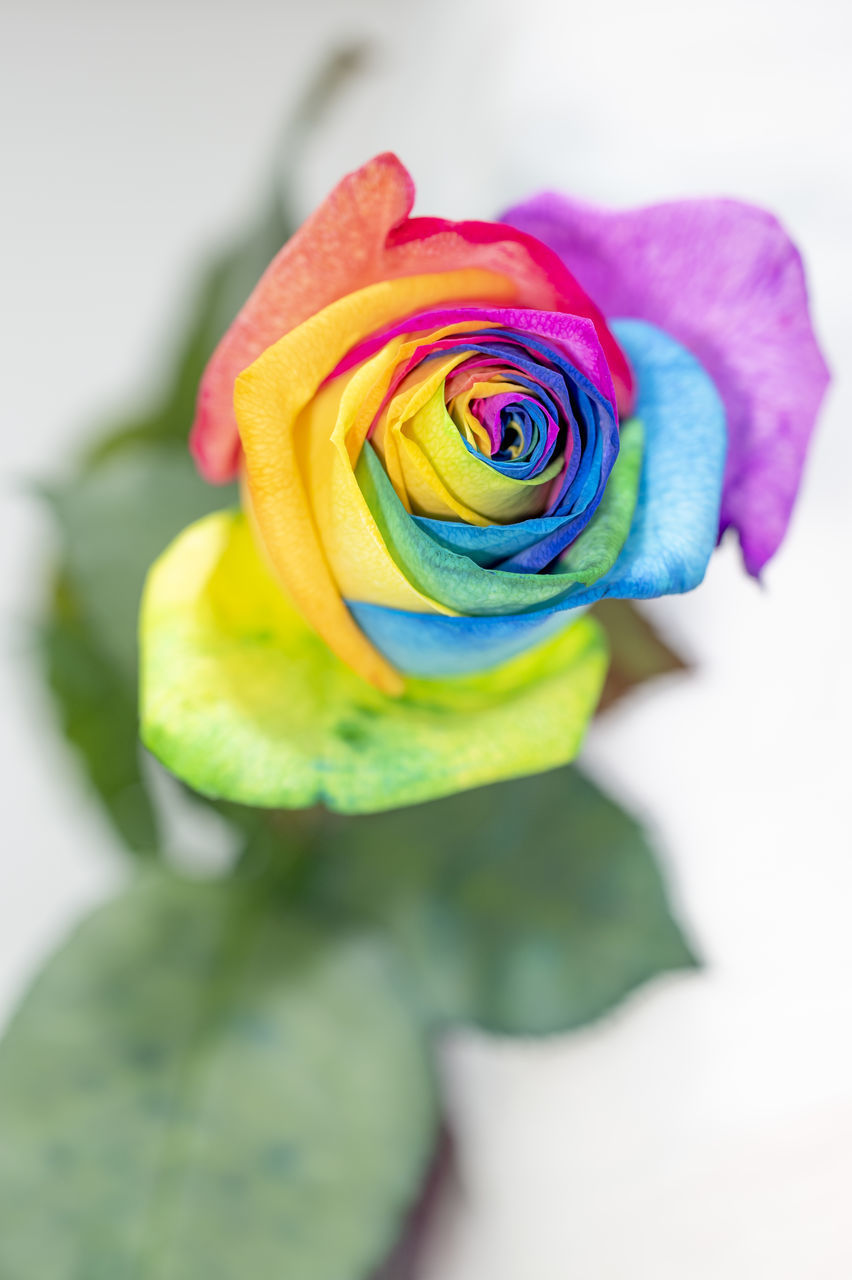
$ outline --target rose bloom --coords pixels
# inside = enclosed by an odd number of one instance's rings
[[[397,157],[386,153],[346,177],[272,262],[212,357],[201,385],[190,445],[202,474],[213,483],[242,479],[243,509],[207,517],[178,537],[150,572],[142,613],[142,728],[145,742],[175,773],[202,792],[253,805],[302,806],[320,801],[344,811],[381,809],[552,766],[574,757],[607,669],[604,637],[586,608],[601,597],[644,598],[689,590],[700,582],[721,532],[737,530],[748,570],[757,575],[785,535],[810,433],[829,377],[811,328],[800,256],[774,217],[729,200],[684,201],[630,212],[606,212],[551,194],[510,209],[500,224],[411,217],[414,184]]]

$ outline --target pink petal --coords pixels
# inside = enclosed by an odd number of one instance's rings
[[[260,353],[297,325],[342,296],[381,280],[467,268],[489,269],[516,280],[521,306],[567,312],[592,320],[609,363],[621,408],[628,412],[632,396],[632,377],[626,360],[598,310],[556,256],[524,233],[500,224],[472,222],[455,223],[433,218],[407,218],[414,201],[414,185],[406,169],[392,153],[378,156],[344,178],[271,263],[211,359],[202,380],[189,446],[204,477],[216,483],[230,480],[238,470],[240,447],[232,400],[235,379]]]

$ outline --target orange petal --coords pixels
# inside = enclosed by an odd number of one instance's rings
[[[626,360],[600,312],[553,252],[534,239],[505,224],[451,221],[435,218],[408,218],[414,199],[413,180],[396,156],[386,152],[345,177],[273,260],[211,358],[201,384],[190,448],[204,477],[214,482],[225,482],[237,474],[240,448],[233,405],[235,379],[268,347],[311,316],[346,295],[383,280],[464,269],[481,269],[512,279],[520,306],[577,313],[593,320],[620,395],[620,407],[624,413],[630,408],[632,377]]]
[[[237,376],[282,336],[336,300],[384,277],[385,242],[389,231],[406,218],[414,201],[414,186],[406,169],[394,155],[386,152],[345,177],[275,257],[215,351],[202,379],[195,422],[191,434],[191,449],[203,476],[216,483],[232,479],[238,466],[239,440],[233,405],[234,386]]]

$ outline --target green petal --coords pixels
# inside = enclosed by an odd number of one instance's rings
[[[640,420],[635,418],[623,423],[620,430],[619,453],[605,489],[600,505],[586,528],[561,556],[554,571],[560,578],[586,585],[596,581],[612,568],[625,543],[633,520],[637,499],[644,452],[644,429]]]
[[[643,451],[643,428],[635,418],[623,425],[619,453],[600,505],[589,524],[549,574],[511,572],[483,568],[468,557],[440,545],[412,519],[397,496],[384,469],[368,443],[362,452],[355,475],[393,560],[415,587],[441,604],[468,615],[515,613],[558,602],[575,583],[586,585],[597,580],[612,567],[626,540],[636,504]]]
[[[574,758],[598,698],[606,671],[606,643],[600,626],[585,615],[550,640],[487,672],[441,680],[409,679],[399,700],[380,694],[343,665],[291,607],[258,554],[243,515],[225,511],[203,519],[185,531],[153,566],[147,583],[141,619],[142,667],[141,721],[143,741],[176,775],[205,794],[255,806],[302,807],[320,802],[343,812],[377,811],[436,797],[504,778],[539,772]]]

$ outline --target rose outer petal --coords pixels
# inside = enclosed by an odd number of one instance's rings
[[[494,223],[449,221],[435,218],[407,218],[414,201],[414,183],[397,156],[386,152],[345,177],[273,260],[212,356],[202,380],[189,445],[203,477],[216,483],[233,479],[238,469],[240,445],[233,409],[235,379],[269,346],[313,315],[344,296],[381,281],[425,273],[477,268],[503,274],[518,288],[522,305],[577,314],[593,321],[616,385],[621,409],[628,411],[632,397],[632,374],[598,307],[548,248],[517,229]]]
[[[290,606],[259,555],[244,515],[223,511],[186,529],[153,566],[146,587],[141,616],[141,730],[144,743],[172,772],[202,793],[252,806],[301,807],[320,802],[343,812],[370,812],[418,802],[467,788],[554,767],[574,758],[600,693],[607,665],[604,632],[590,618],[582,618],[548,642],[483,675],[439,681],[408,680],[402,697],[391,698],[366,685],[343,664]]]
[[[613,567],[590,585],[572,588],[557,605],[528,612],[489,617],[447,617],[348,602],[359,626],[398,669],[425,675],[449,675],[503,661],[566,624],[565,613],[604,597],[645,598],[690,590],[702,580],[715,545],[726,444],[724,409],[714,383],[695,358],[671,336],[641,321],[615,321],[613,327],[635,370],[639,392],[637,414],[645,431],[645,450],[637,504],[628,538]]]
[[[731,200],[691,200],[626,211],[604,210],[554,194],[542,194],[507,211],[505,220],[539,238],[555,250],[608,316],[633,317],[653,322],[679,339],[702,361],[721,393],[728,419],[729,447],[719,532],[732,525],[738,530],[747,569],[756,576],[778,548],[786,530],[799,486],[807,445],[830,377],[811,325],[803,267],[799,253],[778,221],[760,208]]]

